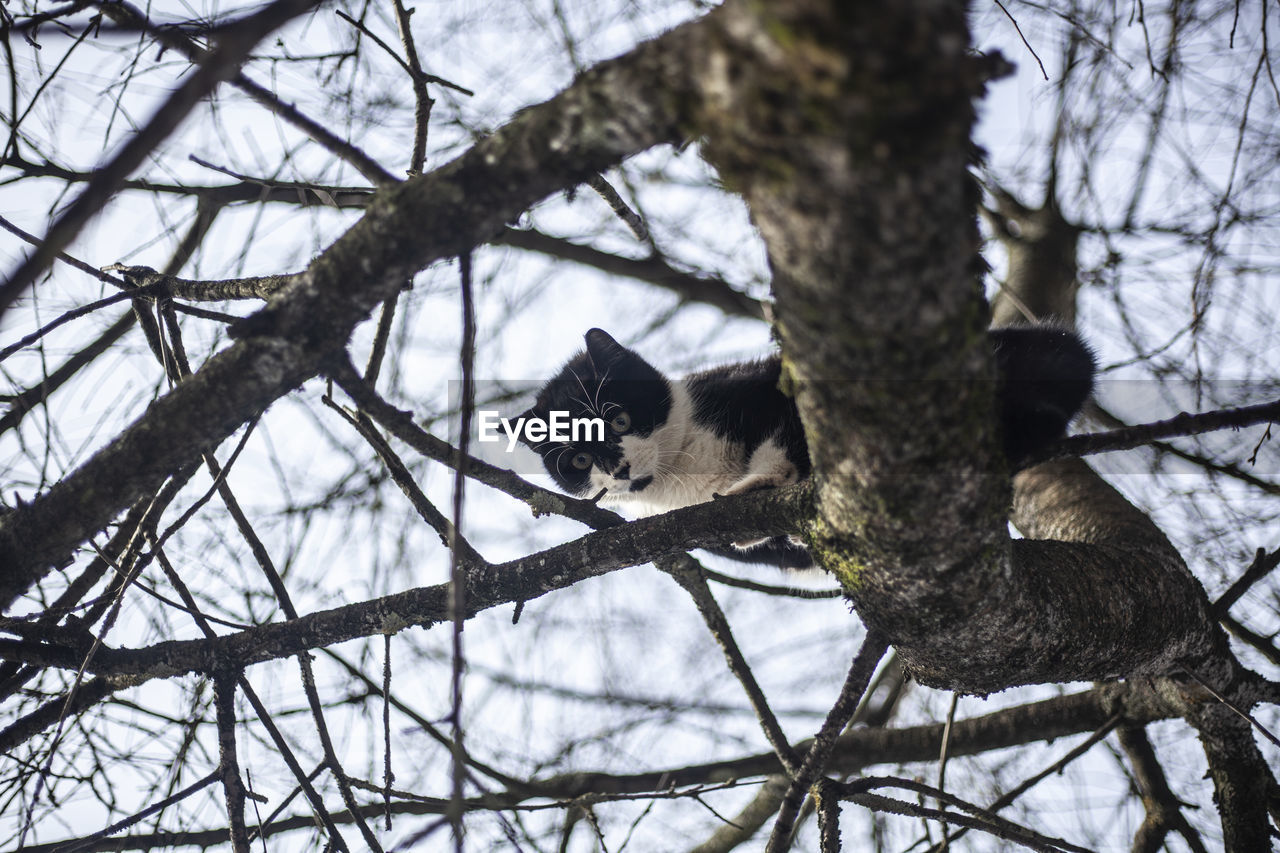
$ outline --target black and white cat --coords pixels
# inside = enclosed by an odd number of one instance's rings
[[[586,349],[573,357],[537,394],[535,405],[519,417],[548,420],[551,412],[568,412],[571,418],[600,418],[605,424],[603,441],[531,441],[521,432],[522,440],[539,453],[548,472],[564,491],[587,498],[605,492],[601,501],[626,506],[639,515],[651,515],[724,496],[793,484],[809,476],[811,466],[802,425],[794,400],[778,389],[781,365],[779,356],[718,367],[677,380],[669,380],[643,359],[598,328],[585,333]],[[1004,452],[1013,464],[1062,435],[1091,392],[1095,363],[1091,351],[1071,332],[1047,326],[996,329],[989,332],[1000,381],[998,393]],[[774,537],[712,551],[739,560],[799,569],[813,564],[805,548],[786,537]]]

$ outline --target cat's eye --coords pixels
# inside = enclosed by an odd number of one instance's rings
[[[614,432],[621,434],[626,433],[631,427],[631,417],[625,412],[621,412],[610,420],[610,425]]]
[[[581,470],[589,469],[592,465],[594,460],[592,454],[585,452],[580,452],[573,456],[571,462],[574,467]]]

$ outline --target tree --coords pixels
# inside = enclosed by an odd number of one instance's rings
[[[279,1],[181,21],[122,2],[23,9],[6,18],[10,87],[5,191],[28,221],[2,224],[26,242],[0,292],[14,342],[4,353],[13,392],[1,425],[13,502],[0,517],[6,831],[23,849],[150,849],[264,843],[359,849],[462,847],[699,849],[805,846],[904,849],[919,835],[988,850],[991,834],[1039,850],[1114,846],[1267,849],[1277,789],[1259,738],[1275,742],[1265,586],[1280,552],[1246,555],[1275,512],[1268,425],[1279,405],[1267,388],[1208,381],[1220,372],[1266,378],[1273,319],[1231,310],[1267,300],[1276,111],[1267,8],[1004,6],[975,15],[954,4],[630,4],[624,10],[527,6],[535,25],[497,41],[485,18],[450,9],[427,23],[407,9]],[[645,322],[674,338],[760,341],[769,316],[811,442],[813,482],[631,521],[472,457],[467,423],[477,403],[508,390],[475,381],[520,340],[548,368],[573,348],[526,331],[534,318],[585,328],[607,300],[540,277],[587,267],[668,295]],[[1194,389],[1197,414],[1124,427],[1131,394],[1102,392],[1091,420],[1117,429],[1063,440],[1028,469],[1011,473],[998,453],[985,325],[1076,316],[1079,283],[1096,294],[1080,325],[1110,367],[1140,374],[1153,397]],[[688,550],[798,530],[851,602],[723,572]],[[1125,820],[1002,809],[1055,769],[1104,766],[1115,749]],[[1053,68],[1042,136],[1018,145],[976,127],[975,104],[1019,63],[1036,68],[1044,52]],[[103,63],[127,72],[84,122],[65,121]],[[1135,484],[1078,458],[1106,450],[1155,475]],[[1200,478],[1175,502],[1164,469],[1176,459]],[[999,286],[987,308],[980,209]],[[962,717],[959,697],[1004,692],[994,708]],[[764,242],[767,268],[742,248],[752,239],[737,198]],[[456,407],[422,402],[461,374]],[[1199,768],[1170,734],[1202,743]],[[556,260],[510,267],[518,251]],[[1035,747],[1074,734],[1070,749]]]

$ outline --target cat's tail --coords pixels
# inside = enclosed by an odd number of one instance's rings
[[[1077,415],[1092,392],[1097,362],[1090,348],[1073,331],[1044,325],[999,328],[989,332],[995,355],[999,382],[998,392],[1004,452],[1012,465],[1016,466],[1030,455],[1063,436],[1069,423]]]

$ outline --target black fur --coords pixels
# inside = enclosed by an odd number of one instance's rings
[[[620,345],[600,329],[591,329],[585,336],[587,348],[573,357],[539,392],[534,406],[519,416],[544,418],[552,411],[569,411],[572,417],[604,417],[606,423],[616,407],[633,414],[633,424],[629,433],[645,437],[668,418],[672,390],[666,378],[632,351]],[[615,472],[621,461],[618,434],[609,429],[605,441],[572,445],[545,442],[529,445],[543,457],[544,464],[553,478],[567,492],[588,497],[590,469],[578,469],[571,464],[572,454],[581,449],[592,453],[598,465]]]
[[[1026,326],[995,329],[987,333],[994,350],[999,387],[997,392],[1003,449],[1014,468],[1031,454],[1064,435],[1067,427],[1091,394],[1096,364],[1092,351],[1071,331],[1048,326]]]

